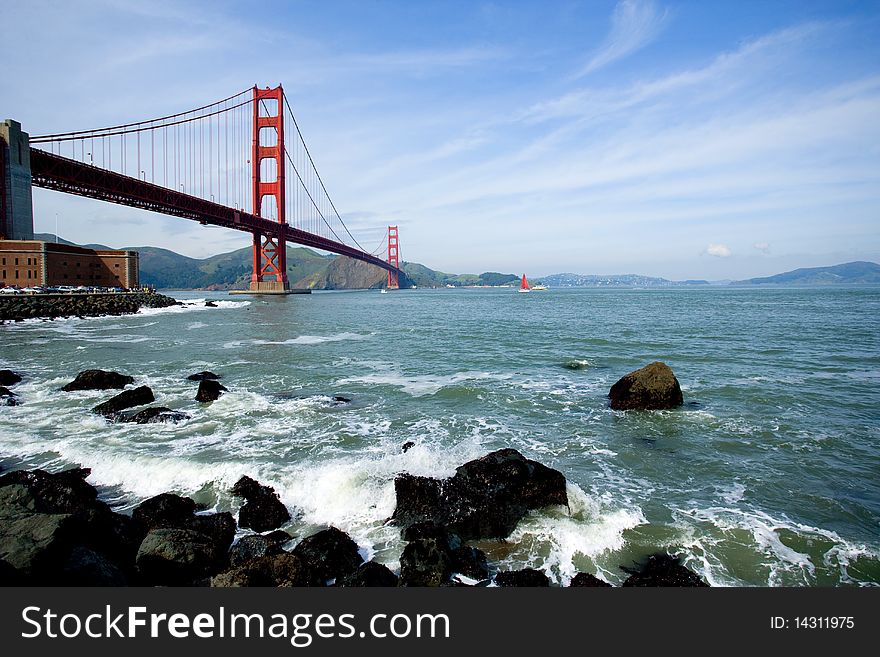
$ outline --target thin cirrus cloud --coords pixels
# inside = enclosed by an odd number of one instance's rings
[[[644,47],[656,38],[663,28],[668,16],[668,10],[659,10],[655,3],[650,0],[620,0],[614,9],[611,30],[605,40],[586,64],[575,77],[582,77],[602,68]]]

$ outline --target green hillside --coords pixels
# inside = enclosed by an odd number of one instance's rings
[[[880,284],[880,265],[872,262],[857,261],[826,267],[803,268],[767,277],[755,278],[733,283],[740,285],[840,285],[863,284]]]

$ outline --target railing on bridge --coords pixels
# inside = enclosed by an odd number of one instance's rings
[[[131,206],[252,233],[254,254],[251,290],[255,292],[280,292],[287,289],[285,242],[289,241],[363,260],[389,270],[389,285],[398,272],[395,229],[395,260],[386,250],[385,234],[377,248],[369,252],[355,238],[337,210],[316,167],[281,85],[271,90],[254,87],[217,102],[193,110],[149,120],[90,130],[32,136],[31,165],[34,185]],[[293,138],[285,141],[285,125]]]

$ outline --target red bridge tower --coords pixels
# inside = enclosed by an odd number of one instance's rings
[[[274,209],[278,223],[285,224],[285,189],[283,97],[283,89],[281,85],[273,89],[253,87],[253,145],[251,161],[253,186],[253,215],[264,217],[264,200],[271,199],[274,203]],[[253,232],[253,270],[250,287],[251,292],[283,294],[290,289],[286,271],[286,244],[283,236],[271,236]],[[263,171],[262,163],[267,160],[273,162],[275,167],[269,166]],[[270,129],[275,129],[276,137],[272,145]],[[264,280],[268,276],[274,276],[274,280]],[[271,204],[267,210],[272,215]]]
[[[397,268],[399,267],[398,232],[398,226],[388,226],[387,262]],[[398,273],[389,271],[388,276],[387,288],[392,289],[399,289],[399,280]]]

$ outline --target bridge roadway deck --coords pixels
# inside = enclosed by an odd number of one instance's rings
[[[198,221],[204,225],[212,225],[252,233],[283,238],[287,241],[346,256],[369,263],[393,273],[400,273],[399,269],[377,257],[336,241],[283,224],[178,191],[70,159],[31,147],[31,165],[33,185],[44,188],[148,210]]]

